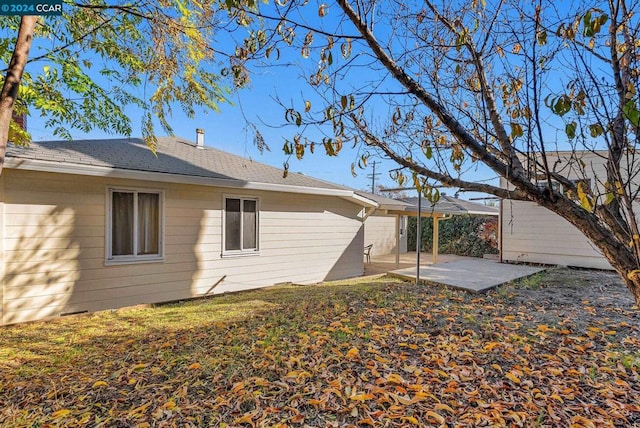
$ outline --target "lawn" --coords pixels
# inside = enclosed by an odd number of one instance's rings
[[[640,315],[620,283],[612,275],[558,268],[516,284],[510,284],[480,296],[442,287],[420,286],[387,278],[370,278],[308,286],[283,286],[164,306],[126,309],[0,328],[0,426],[50,426],[412,426],[632,426],[640,423]]]

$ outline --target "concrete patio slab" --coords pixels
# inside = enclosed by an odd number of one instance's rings
[[[485,259],[467,259],[446,263],[441,263],[434,265],[420,266],[420,282],[445,285],[473,292],[483,292],[513,280],[524,278],[545,270],[541,267],[507,264]],[[416,277],[416,266],[400,269],[387,272],[392,276],[415,281]]]

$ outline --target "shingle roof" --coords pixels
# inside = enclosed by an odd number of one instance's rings
[[[394,199],[384,196],[363,191],[356,191],[356,193],[364,197],[374,201],[378,204],[381,209],[392,210],[403,210],[411,205],[406,202],[399,199]]]
[[[237,181],[342,190],[352,190],[345,187],[296,173],[290,173],[285,179],[281,169],[209,147],[198,148],[194,143],[184,139],[173,137],[159,137],[155,156],[141,139],[133,138],[35,142],[26,147],[9,144],[7,150],[7,159],[20,160],[34,160],[62,164],[104,167],[121,170],[173,174],[194,177],[237,180]]]
[[[421,202],[421,212],[426,213],[452,214],[454,215],[467,214],[490,215],[498,216],[499,212],[498,208],[460,199],[445,195],[441,195],[439,200],[435,204],[422,197]],[[411,205],[409,210],[417,212],[418,202],[418,197],[404,198],[401,200]]]

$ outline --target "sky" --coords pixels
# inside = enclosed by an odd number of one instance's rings
[[[394,162],[377,157],[372,158],[368,168],[364,170],[356,170],[358,176],[352,177],[351,164],[358,161],[358,151],[346,145],[337,157],[328,157],[320,147],[314,154],[307,152],[301,161],[294,156],[287,156],[282,149],[286,137],[291,138],[295,130],[291,127],[282,127],[285,123],[283,110],[273,97],[276,92],[282,98],[299,98],[298,94],[289,93],[283,86],[300,87],[290,81],[293,73],[277,68],[252,76],[252,85],[231,96],[234,105],[220,104],[220,112],[210,111],[198,111],[194,119],[190,119],[176,109],[170,120],[175,135],[195,141],[197,127],[205,130],[205,145],[229,152],[280,168],[288,161],[291,172],[301,172],[310,176],[361,190],[371,190],[371,178],[367,176],[373,173],[371,162],[376,161],[376,186],[398,187],[389,177],[389,170],[397,167]],[[60,139],[53,135],[53,130],[45,127],[45,119],[33,115],[28,118],[28,129],[34,141],[53,140]],[[256,125],[265,138],[270,150],[261,152],[253,142],[254,131],[247,125],[247,121]],[[97,131],[85,134],[77,130],[73,132],[74,139],[93,138],[114,138],[119,136]],[[140,111],[131,111],[133,137],[140,137]],[[161,128],[157,126],[158,136],[166,135]]]
[[[352,176],[351,165],[359,159],[360,151],[346,144],[337,157],[326,156],[323,148],[319,147],[314,154],[307,152],[301,161],[294,156],[288,156],[281,150],[286,138],[291,139],[297,130],[290,126],[285,127],[284,108],[273,98],[277,95],[282,103],[294,105],[301,109],[308,83],[300,81],[300,71],[294,66],[256,67],[251,76],[251,85],[235,93],[231,98],[234,105],[221,104],[219,112],[198,110],[193,119],[185,117],[177,107],[169,121],[176,136],[195,141],[196,127],[205,130],[205,145],[229,152],[280,168],[288,161],[290,172],[300,172],[310,176],[357,189],[371,191],[373,187],[397,188],[397,184],[389,177],[389,171],[398,167],[393,161],[376,156],[372,156],[366,169],[356,169],[357,177]],[[34,141],[58,139],[44,124],[45,119],[32,114],[28,119],[28,129]],[[255,124],[264,137],[271,151],[261,152],[253,142],[254,133],[247,123]],[[71,132],[75,139],[122,137],[98,131],[85,134],[75,130]],[[128,112],[132,122],[133,137],[140,137],[140,112],[132,109]],[[469,180],[487,180],[495,175],[485,170],[463,177]],[[36,68],[43,67],[43,63],[28,64],[27,69],[37,73]],[[165,134],[159,124],[156,128],[159,137]],[[376,169],[375,182],[372,183],[373,166],[374,161]],[[296,61],[306,61],[297,55]],[[447,193],[453,194],[455,189]],[[492,182],[497,185],[497,179]]]

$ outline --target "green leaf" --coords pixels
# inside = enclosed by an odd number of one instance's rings
[[[433,154],[432,151],[432,147],[430,146],[426,146],[426,147],[423,151],[427,159],[431,159]]]
[[[335,148],[333,144],[333,140],[329,138],[324,138],[323,140],[323,144],[325,148],[326,154],[329,156],[336,156],[337,154],[335,150]]]
[[[616,197],[614,193],[612,192],[607,192],[605,195],[605,200],[604,204],[607,205],[611,204],[615,199]]]
[[[571,139],[575,138],[576,134],[576,129],[577,127],[576,122],[569,122],[565,127],[565,131],[568,138]]]
[[[293,145],[290,141],[286,140],[285,141],[283,147],[283,151],[286,155],[290,155],[293,154]]]
[[[624,104],[623,108],[623,112],[627,119],[637,128],[640,124],[640,113],[634,100],[630,99]]]
[[[543,30],[540,30],[536,35],[536,39],[538,43],[538,44],[542,46],[546,44],[547,40],[547,32]]]
[[[593,125],[589,125],[590,135],[594,138],[596,138],[604,134],[604,128],[599,124],[591,124]]]
[[[560,116],[562,116],[569,112],[571,108],[571,99],[566,95],[562,95],[562,96],[558,98],[554,106],[553,107],[553,111]]]

